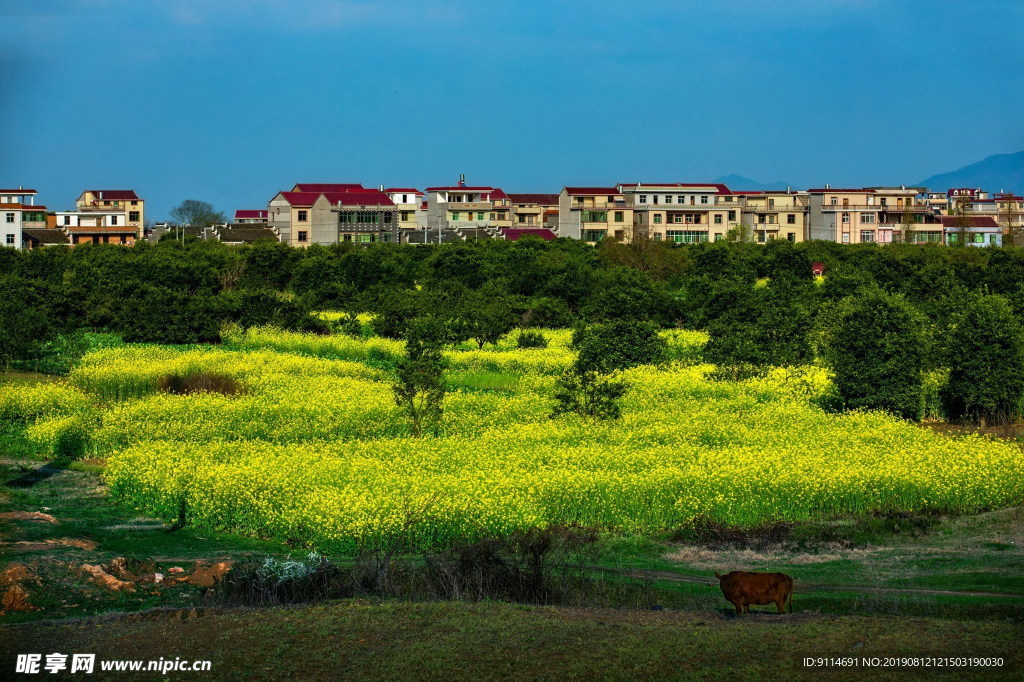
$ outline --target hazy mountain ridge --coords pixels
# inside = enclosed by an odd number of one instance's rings
[[[782,181],[778,181],[771,183],[762,183],[737,174],[729,174],[714,179],[713,182],[727,185],[731,190],[748,191],[784,191],[788,188],[797,189],[795,185]]]
[[[1019,194],[1024,191],[1024,151],[1015,153],[992,155],[980,161],[949,172],[934,175],[921,181],[918,185],[925,186],[934,191],[945,191],[952,188],[970,187],[975,188],[979,187],[991,193],[1003,191],[1012,191]]]

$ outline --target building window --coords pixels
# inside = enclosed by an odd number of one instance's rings
[[[850,222],[850,214],[846,212],[845,211],[842,215],[842,223],[847,224]]]
[[[677,203],[680,204],[685,204],[685,196],[681,195],[680,195],[678,196],[677,197]]]
[[[71,216],[66,215],[64,216],[63,217],[63,224],[66,225],[70,225],[71,223]]]
[[[714,217],[714,223],[717,224],[721,224],[723,223],[723,219],[721,214],[715,214]]]
[[[458,221],[460,218],[460,212],[454,210],[451,214],[451,220],[454,221]]]
[[[849,243],[850,241],[850,235],[847,231],[842,234],[842,243]]]
[[[989,243],[994,246],[997,245],[997,235],[993,234],[990,234],[989,239]]]
[[[391,242],[391,240],[392,236],[390,232],[384,232],[381,236],[383,242]]]
[[[624,222],[624,212],[622,211],[616,211],[614,214],[614,218],[615,222],[621,223]]]
[[[479,221],[483,221],[484,219],[484,213],[482,212],[478,212],[477,215],[477,220]]]
[[[140,217],[139,211],[129,211],[128,221],[133,222],[138,222]]]
[[[676,243],[687,243],[708,242],[708,233],[703,231],[675,230],[667,230],[667,239]]]
[[[796,222],[795,218],[796,218],[795,214],[788,214],[787,217],[787,224],[795,224]]]
[[[383,222],[389,225],[392,221],[392,214],[390,213],[384,213],[383,216]]]
[[[831,205],[835,206],[838,202],[838,199],[835,197],[831,197]]]
[[[9,232],[6,236],[6,245],[11,246],[15,244],[15,235],[10,233]]]
[[[866,243],[875,241],[875,235],[873,231],[869,230],[862,230],[860,233],[860,241]]]
[[[407,198],[408,195],[404,194],[402,196],[401,203],[408,203]]]
[[[735,221],[736,219],[736,212],[735,210],[732,210],[728,211],[728,220],[731,221]]]
[[[672,195],[666,195],[664,199],[664,203],[669,204],[673,203],[672,202]]]
[[[645,195],[640,195],[639,198],[639,203],[642,204],[646,204],[647,202],[647,196]]]
[[[662,215],[660,214],[654,214],[653,218],[653,222],[656,224],[661,224],[662,222]]]
[[[791,232],[787,234],[787,240],[791,242],[795,242],[796,240],[796,234]]]
[[[607,211],[599,210],[590,210],[581,212],[581,222],[588,222],[607,223]]]
[[[133,200],[130,203],[131,206],[137,206],[138,202],[139,201]]]
[[[870,224],[875,222],[875,215],[871,213],[861,213],[861,224]]]
[[[110,225],[114,226],[118,225],[118,216],[114,215],[116,216],[110,216]]]
[[[7,212],[5,218],[6,223],[14,223],[15,221],[15,213],[11,212]]]
[[[659,203],[659,199],[658,195],[653,195],[652,200],[653,200],[653,204],[656,205]]]
[[[707,204],[708,202],[708,197],[707,195],[703,195],[702,194],[700,203],[703,204]]]
[[[308,232],[306,231],[299,231],[298,234],[298,242],[303,243],[307,241],[308,236]]]
[[[298,210],[297,221],[300,222],[306,222],[308,219],[308,215],[307,211],[303,210]]]
[[[583,233],[583,237],[584,241],[591,242],[597,242],[601,240],[605,237],[606,233],[604,230],[585,230]]]

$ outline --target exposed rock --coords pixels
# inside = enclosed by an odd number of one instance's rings
[[[0,575],[0,586],[12,585],[19,582],[32,578],[39,579],[23,564],[14,563],[9,565]]]
[[[112,560],[107,568],[108,572],[118,578],[126,581],[141,582],[154,582],[153,576],[156,571],[156,564],[151,560],[146,560],[122,557],[119,557]]]
[[[8,612],[24,611],[41,610],[39,608],[31,604],[29,600],[29,593],[21,586],[16,584],[11,586],[6,590],[0,603],[0,614]]]
[[[135,587],[134,583],[116,578],[105,571],[101,565],[95,565],[83,564],[80,569],[89,575],[93,582],[114,591],[133,591]]]
[[[223,561],[207,564],[201,561],[197,561],[193,572],[185,580],[191,584],[202,587],[212,587],[216,581],[220,579],[229,572],[234,563],[233,561]]]
[[[176,566],[172,567],[171,567],[167,570],[168,574],[179,574],[184,573],[184,569],[180,567]]]
[[[48,514],[39,512],[17,511],[0,513],[0,520],[29,520],[42,521],[55,524],[59,523],[56,518]]]

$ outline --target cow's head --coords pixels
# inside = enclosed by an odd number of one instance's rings
[[[720,580],[721,580],[726,576],[718,573],[719,572],[714,572],[715,577]]]

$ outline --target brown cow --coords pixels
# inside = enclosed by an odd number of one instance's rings
[[[749,613],[749,604],[764,605],[775,603],[780,613],[786,613],[787,603],[791,612],[793,588],[793,579],[786,574],[778,573],[762,573],[739,571],[734,571],[724,575],[715,572],[715,576],[720,580],[720,587],[727,601],[733,604],[737,614]]]

